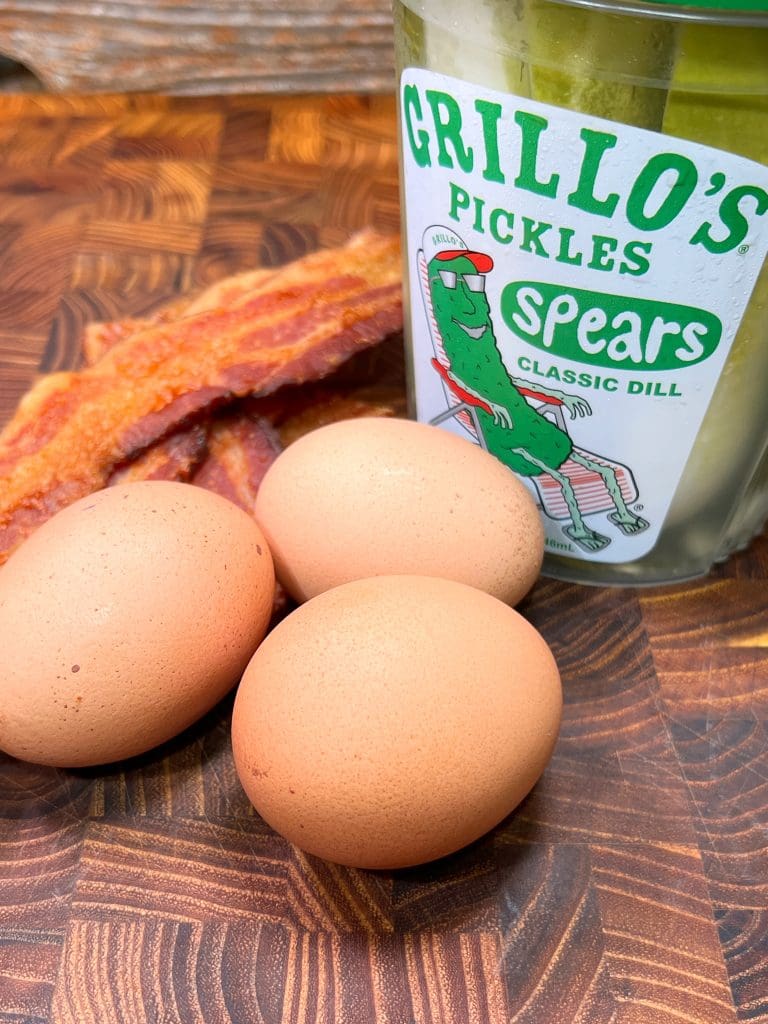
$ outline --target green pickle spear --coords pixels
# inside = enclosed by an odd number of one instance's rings
[[[398,65],[402,68],[423,65],[425,53],[425,36],[422,20],[413,12],[402,4],[396,2],[393,7],[394,34]]]
[[[454,31],[466,17],[466,0],[442,0],[441,18],[449,29],[425,20],[423,58],[427,67],[439,68],[445,73],[509,93],[646,128],[660,129],[666,100],[665,88],[674,59],[674,28],[668,24],[581,8],[570,8],[543,0],[524,0],[519,4],[501,0],[480,0],[472,11],[472,23],[464,33]],[[476,44],[477,39],[495,39],[496,50]],[[628,80],[617,83],[615,76],[621,75]]]
[[[638,127],[659,130],[662,124],[666,100],[666,89],[675,55],[675,28],[671,23],[581,7],[569,7],[543,0],[529,0],[525,12],[530,43],[531,76],[531,97],[539,101]]]
[[[487,87],[517,95],[529,96],[528,70],[522,58],[524,25],[514,3],[508,3],[503,0],[479,0],[473,8],[471,25],[463,26],[466,17],[467,5],[465,0],[442,0],[440,7],[441,19],[454,30],[447,30],[434,23],[424,21],[426,67],[440,68],[443,73]],[[499,52],[475,42],[483,39],[495,39]],[[455,27],[464,27],[466,31],[456,32]]]
[[[722,26],[718,28],[689,24],[680,30],[678,55],[663,122],[664,133],[688,139],[768,164],[768,30],[757,28]],[[669,527],[682,526],[703,514],[701,509],[730,505],[741,481],[746,480],[765,443],[765,383],[768,378],[768,262],[761,272],[746,309],[729,358],[706,415],[669,516]],[[722,547],[727,550],[740,546],[761,526],[760,496],[768,486],[768,461],[766,457],[727,529]],[[732,84],[729,93],[721,91],[724,80]]]

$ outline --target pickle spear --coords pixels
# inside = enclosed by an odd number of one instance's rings
[[[711,26],[688,24],[680,28],[677,55],[663,119],[663,131],[667,134],[696,141],[768,164],[768,29],[720,25],[715,31]]]
[[[516,95],[529,96],[528,69],[522,57],[524,50],[524,24],[515,3],[507,0],[480,0],[472,7],[471,20],[468,24],[466,0],[443,0],[438,6],[441,20],[445,28],[430,21],[424,21],[425,55],[425,67],[487,87]],[[484,46],[477,44],[477,40],[493,41],[493,45]]]
[[[403,69],[413,66],[419,67],[424,65],[425,43],[424,23],[421,18],[402,3],[396,1],[393,6],[394,34],[398,66]]]
[[[710,27],[690,24],[680,31],[679,51],[663,124],[663,131],[768,164],[768,30],[748,27],[720,27],[715,34]],[[766,443],[765,382],[768,378],[768,266],[766,262],[753,290],[725,368],[707,412],[669,517],[670,525],[684,523],[714,504],[732,502],[741,482],[748,477]],[[756,491],[768,487],[768,469],[764,461],[762,471],[756,475],[729,526],[723,545],[726,550],[742,544],[760,525],[760,504]],[[723,92],[723,82],[729,82],[729,92]]]
[[[675,55],[675,29],[673,24],[599,9],[566,6],[545,0],[528,0],[526,9],[527,35],[530,47],[531,74],[531,97],[550,104],[642,128],[660,130],[665,110],[666,90]]]

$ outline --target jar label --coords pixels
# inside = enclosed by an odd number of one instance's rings
[[[418,418],[457,432],[486,448],[523,479],[542,509],[548,553],[603,562],[633,562],[654,546],[768,250],[768,167],[716,149],[494,91],[422,69],[406,69],[401,78],[400,108],[414,385]],[[738,424],[723,422],[723,431],[738,429]]]

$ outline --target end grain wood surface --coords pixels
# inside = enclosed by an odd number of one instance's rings
[[[47,770],[0,757],[0,1024],[561,1024],[766,1024],[768,1016],[768,543],[761,539],[703,581],[645,590],[586,588],[542,579],[521,608],[550,642],[564,677],[565,711],[561,737],[543,778],[516,812],[474,846],[439,863],[408,871],[369,873],[328,865],[289,846],[252,812],[235,778],[228,733],[231,699],[174,742],[132,762],[86,771]],[[395,228],[398,218],[394,108],[391,101],[354,98],[192,101],[113,96],[100,99],[0,97],[0,418],[6,418],[38,369],[73,365],[87,319],[142,312],[175,294],[246,267],[280,263],[368,224]]]
[[[394,83],[394,53],[391,0],[259,0],[209,0],[205,3],[184,0],[122,0],[110,3],[88,0],[70,4],[39,0],[0,0],[0,53],[26,65],[50,91],[103,92],[151,90],[176,94],[212,94],[256,92],[388,92]]]

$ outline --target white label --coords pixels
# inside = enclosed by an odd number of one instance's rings
[[[410,283],[414,376],[418,417],[456,432],[487,448],[525,481],[542,509],[549,553],[604,562],[632,562],[654,546],[768,249],[768,168],[723,151],[512,96],[418,69],[406,69],[401,80],[402,152]]]

